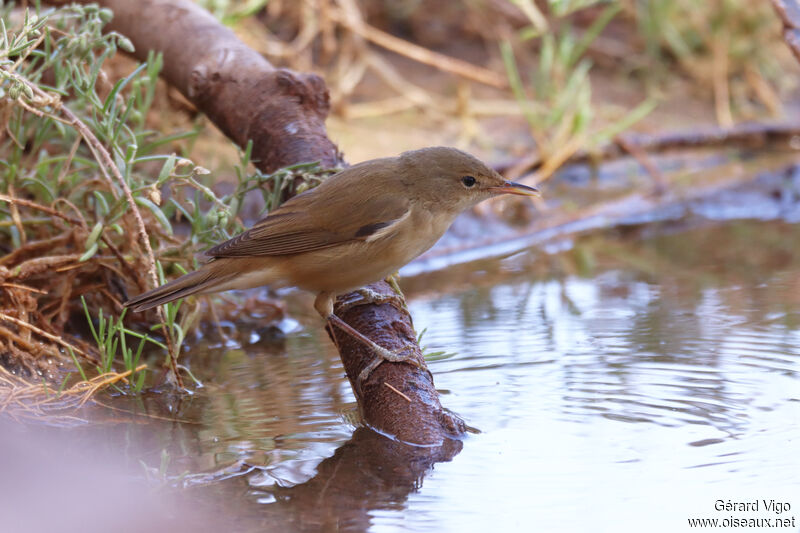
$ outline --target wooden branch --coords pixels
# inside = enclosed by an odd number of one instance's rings
[[[329,98],[325,83],[319,76],[277,69],[259,54],[247,46],[209,13],[189,0],[104,0],[99,3],[115,12],[108,28],[126,36],[134,43],[137,59],[145,60],[150,49],[164,54],[163,77],[183,94],[232,140],[243,147],[252,139],[254,163],[263,171],[270,172],[291,163],[319,160],[326,168],[342,165],[340,154],[327,136],[324,122],[329,110]]]
[[[783,35],[784,39],[798,61],[800,61],[800,5],[797,0],[771,0],[773,6],[783,23]]]
[[[405,40],[401,39],[367,24],[359,17],[349,17],[338,11],[332,11],[331,16],[335,20],[360,36],[381,47],[419,62],[449,73],[496,88],[503,89],[508,87],[508,81],[505,75],[490,70],[459,59],[435,52]]]
[[[149,49],[164,53],[164,78],[178,89],[238,145],[244,147],[249,140],[253,140],[253,157],[258,167],[266,172],[299,162],[319,160],[326,167],[344,165],[341,155],[327,136],[324,124],[329,108],[328,92],[322,79],[314,74],[304,74],[276,68],[241,41],[207,12],[189,0],[100,0],[100,4],[116,13],[109,29],[120,32],[134,43],[137,58],[146,59]],[[436,391],[422,360],[408,313],[390,305],[368,305],[350,308],[342,318],[368,336],[391,349],[397,346],[407,347],[417,353],[423,369],[402,363],[383,363],[373,374],[357,401],[367,424],[406,442],[425,444],[440,443],[447,437],[463,434],[464,424],[443,411]],[[375,354],[337,332],[336,338],[347,374],[353,379],[372,359]],[[372,285],[373,290],[389,294],[392,290],[386,282]],[[372,386],[384,380],[410,398],[412,402],[385,386]]]
[[[670,132],[654,135],[630,133],[620,135],[613,141],[593,151],[579,151],[561,163],[564,165],[612,160],[628,155],[632,149],[642,153],[656,153],[679,149],[693,149],[726,147],[749,148],[760,148],[779,141],[789,142],[800,135],[800,126],[792,124],[781,124],[746,123],[727,128],[694,129],[689,131]],[[535,153],[495,166],[495,170],[503,174],[509,179],[515,179],[522,175],[539,169],[544,161]]]

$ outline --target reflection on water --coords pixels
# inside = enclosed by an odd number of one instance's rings
[[[800,280],[798,268],[800,233],[797,228],[748,224],[663,237],[645,242],[637,255],[616,245],[599,242],[585,244],[594,260],[605,264],[589,279],[566,274],[561,280],[526,280],[524,274],[507,283],[480,286],[455,294],[429,299],[416,298],[411,308],[418,327],[429,326],[428,343],[457,350],[459,356],[431,364],[438,386],[452,392],[442,401],[485,432],[469,441],[454,463],[440,468],[426,480],[425,490],[411,496],[409,507],[417,512],[395,516],[396,521],[424,528],[495,527],[517,529],[534,522],[545,530],[588,528],[611,530],[623,520],[634,530],[653,529],[655,517],[667,530],[685,529],[687,516],[713,516],[713,501],[732,495],[793,495],[792,504],[800,507],[797,481],[800,469],[796,454],[800,428]]]
[[[196,349],[191,362],[208,386],[178,406],[156,396],[145,403],[149,413],[181,417],[190,423],[147,422],[124,427],[125,440],[131,448],[145,449],[145,463],[157,468],[164,449],[169,457],[168,471],[194,490],[199,501],[214,505],[244,530],[306,529],[452,531],[556,530],[683,530],[688,516],[713,516],[716,498],[780,498],[800,510],[798,446],[800,429],[800,228],[779,224],[749,223],[683,232],[626,245],[618,240],[589,240],[562,254],[541,258],[533,252],[459,271],[460,283],[435,296],[425,290],[437,278],[409,280],[411,312],[428,348],[456,353],[429,364],[444,404],[483,432],[466,438],[460,453],[424,462],[395,450],[374,462],[374,434],[355,435],[345,416],[355,405],[338,359],[303,295],[290,312],[305,325],[282,346],[253,345],[241,350]]]

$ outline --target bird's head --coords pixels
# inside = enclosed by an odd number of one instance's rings
[[[424,202],[447,208],[448,211],[459,212],[489,198],[503,194],[512,194],[536,197],[540,196],[539,191],[535,188],[506,180],[498,173],[473,156],[458,149],[446,147],[431,147],[403,153],[400,157],[401,164],[408,179],[406,185],[414,191],[414,195]]]

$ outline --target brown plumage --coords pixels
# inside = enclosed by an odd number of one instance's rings
[[[320,185],[289,200],[245,232],[208,250],[209,262],[195,271],[129,300],[125,305],[139,312],[189,295],[263,286],[294,286],[317,293],[315,308],[326,318],[332,316],[334,296],[385,278],[432,246],[444,233],[459,213],[485,199],[505,193],[539,196],[535,188],[508,182],[473,156],[453,148],[433,147],[404,153],[397,157],[370,160],[350,167],[329,178]]]

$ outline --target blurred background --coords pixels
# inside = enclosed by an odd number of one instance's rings
[[[442,403],[478,430],[435,459],[422,458],[360,425],[349,383],[306,293],[258,291],[173,307],[160,327],[156,315],[126,316],[120,304],[148,269],[135,239],[137,224],[75,128],[56,115],[62,102],[96,134],[133,190],[163,276],[170,277],[194,265],[198,252],[248,226],[298,181],[312,187],[325,173],[311,164],[265,176],[180,93],[159,80],[160,58],[141,65],[123,53],[129,42],[101,31],[111,14],[93,6],[41,6],[35,2],[0,3],[5,32],[0,43],[0,405],[5,446],[0,511],[17,518],[12,531],[204,530],[261,531],[506,531],[683,531],[693,518],[792,519],[800,508],[795,447],[800,434],[800,225],[798,63],[782,37],[782,20],[769,0],[689,0],[198,0],[199,4],[276,66],[320,74],[331,94],[328,134],[352,163],[431,145],[454,145],[480,157],[512,179],[541,187],[542,201],[495,201],[463,215],[437,246],[399,273]],[[165,329],[177,340],[192,393],[177,393],[164,382]],[[786,502],[788,512],[718,512],[716,500]]]

